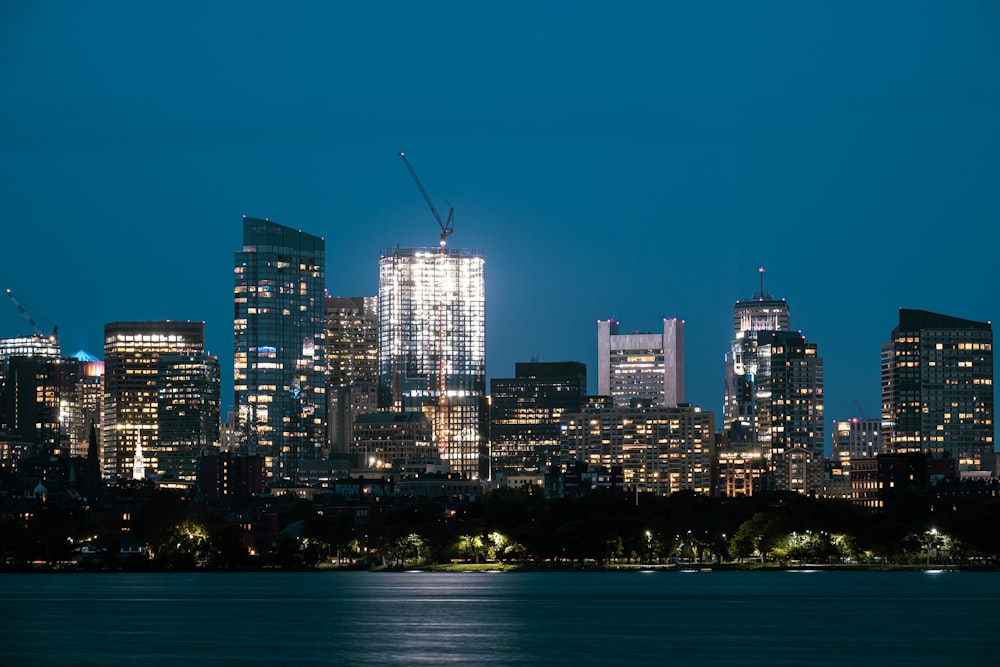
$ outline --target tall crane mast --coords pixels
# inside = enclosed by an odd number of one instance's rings
[[[14,305],[29,323],[37,335],[55,341],[57,336],[57,327],[54,327],[52,333],[47,336],[19,301],[15,298],[10,289],[6,289],[6,294]]]
[[[399,154],[403,161],[441,229],[440,242],[441,249],[445,248],[447,236],[454,232],[453,224],[454,208],[450,208],[446,221],[442,221],[440,216],[430,197],[426,191],[410,162],[406,158],[405,153],[401,152]]]
[[[443,456],[448,454],[450,449],[449,422],[450,409],[447,390],[447,367],[449,355],[447,317],[446,309],[438,294],[434,308],[437,328],[435,361],[436,367],[436,387],[437,397],[435,415],[434,434],[437,441],[439,453]],[[446,221],[443,221],[415,171],[403,152],[399,152],[400,156],[441,229],[440,240],[440,259],[444,260],[447,235],[454,233],[453,224],[454,208],[450,208]],[[436,276],[439,269],[434,272]]]

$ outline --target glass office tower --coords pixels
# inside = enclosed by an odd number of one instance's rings
[[[994,362],[992,350],[993,335],[991,323],[975,321],[920,310],[900,309],[898,325],[891,333],[891,341],[882,346],[882,439],[884,451],[888,453],[922,452],[956,459],[963,470],[990,469],[994,450]]]
[[[324,311],[325,239],[267,220],[243,217],[243,249],[235,254],[234,325],[234,390],[240,444],[246,452],[263,455],[268,482],[294,481],[299,460],[319,458],[325,448],[326,397]]]
[[[438,453],[453,471],[474,478],[484,474],[485,457],[481,460],[485,420],[485,309],[484,260],[481,251],[465,249],[387,249],[381,253],[378,303],[379,313],[379,380],[380,406],[397,411],[424,411],[432,421]]]

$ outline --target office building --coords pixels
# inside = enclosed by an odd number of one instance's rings
[[[409,464],[433,464],[441,462],[433,438],[432,425],[423,412],[381,412],[370,414],[362,414],[358,416],[353,428],[354,435],[350,450],[362,468],[401,471]]]
[[[675,406],[684,401],[684,320],[664,319],[662,332],[619,334],[619,322],[612,320],[598,320],[598,394],[612,396],[613,405],[621,407],[635,406]]]
[[[492,378],[490,382],[490,426],[491,474],[545,470],[558,448],[561,430],[560,423],[563,414],[581,412],[587,400],[586,365],[578,362],[528,362],[515,363],[515,378]]]
[[[757,370],[754,401],[757,413],[757,441],[768,464],[770,489],[797,491],[815,495],[820,492],[823,478],[824,432],[823,360],[818,354],[817,344],[809,342],[799,332],[765,331],[757,333]]]
[[[992,328],[990,322],[979,322],[920,310],[899,309],[898,325],[891,332],[891,341],[882,346],[882,445],[886,453],[922,452],[934,456],[945,456],[957,461],[962,471],[991,469],[994,446],[994,410]]]
[[[96,426],[97,451],[102,452],[103,428],[104,362],[82,350],[80,350],[67,359],[78,369],[75,373],[75,385],[70,392],[63,394],[60,398],[60,420],[68,434],[71,456],[87,457],[89,452],[91,429],[92,425]]]
[[[484,260],[480,250],[441,248],[429,249],[383,249],[380,261],[378,305],[379,311],[379,406],[396,412],[422,411],[430,417],[440,458],[449,465],[452,472],[476,479],[485,473],[484,433],[488,417],[485,402],[485,312]]]
[[[159,447],[159,366],[161,355],[204,355],[204,322],[159,322],[117,322],[106,324],[104,330],[105,382],[103,428],[103,474],[106,479],[141,479],[160,474],[161,454]]]
[[[873,458],[882,452],[881,443],[881,423],[880,419],[852,418],[851,419],[834,421],[834,428],[832,436],[832,459],[834,467],[849,472],[852,459]]]
[[[243,217],[243,249],[235,254],[234,325],[234,384],[237,425],[240,435],[242,453],[262,454],[269,484],[293,481],[298,460],[321,458],[326,448],[325,281],[325,239],[267,220]]]
[[[201,457],[218,453],[220,445],[220,369],[217,357],[204,355],[160,355],[158,366],[157,421],[158,425],[157,470],[162,479],[187,487],[196,483]]]
[[[764,270],[760,269],[760,291],[749,300],[737,301],[734,308],[734,325],[730,348],[726,355],[726,370],[723,418],[727,428],[736,421],[756,434],[758,430],[756,414],[756,385],[758,373],[758,333],[768,331],[788,331],[790,327],[789,307],[784,299],[776,299],[764,290]]]
[[[686,404],[677,406],[641,408],[623,407],[588,409],[580,413],[564,415],[562,420],[563,434],[560,445],[559,467],[564,471],[581,462],[592,469],[622,470],[624,488],[637,492],[667,495],[683,490],[690,490],[707,495],[711,493],[712,479],[712,465],[715,453],[714,414]]]
[[[327,371],[326,380],[328,400],[327,416],[328,422],[328,439],[332,452],[345,453],[351,443],[354,420],[359,415],[377,410],[378,355],[378,328],[377,297],[338,297],[326,296],[326,341]]]

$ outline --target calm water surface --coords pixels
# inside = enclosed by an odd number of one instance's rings
[[[710,665],[1000,665],[1000,573],[848,572],[410,573],[40,574],[0,575],[0,665],[389,665],[416,664],[495,665],[499,664]]]

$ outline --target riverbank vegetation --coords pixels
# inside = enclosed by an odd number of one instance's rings
[[[782,567],[810,564],[841,567],[934,566],[992,567],[1000,562],[1000,501],[991,497],[947,498],[903,493],[883,513],[873,514],[841,501],[819,500],[792,493],[720,500],[683,492],[667,497],[596,493],[582,497],[550,500],[524,492],[498,491],[467,505],[428,500],[362,506],[336,497],[316,503],[288,496],[256,501],[254,506],[209,508],[168,491],[132,487],[129,503],[117,502],[94,507],[42,504],[29,511],[11,505],[0,516],[0,567],[7,570],[68,568],[102,570],[137,569],[171,570],[308,569],[551,569],[671,567]]]

